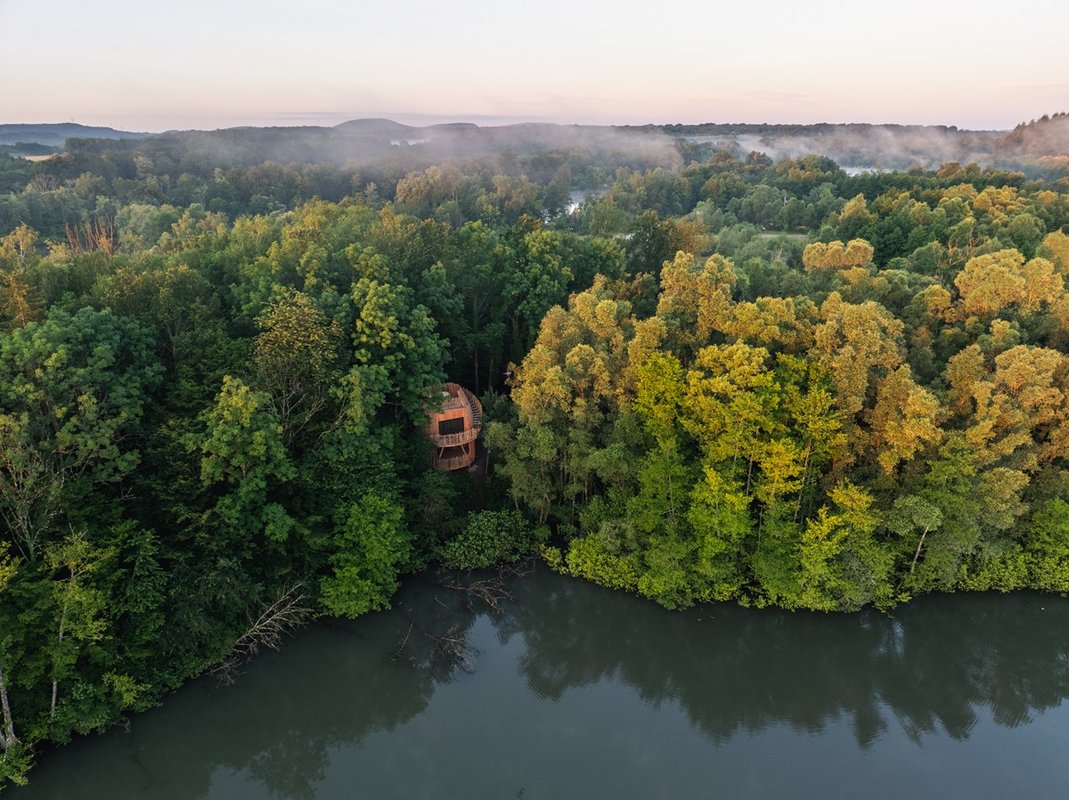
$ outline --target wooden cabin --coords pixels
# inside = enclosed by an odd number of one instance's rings
[[[443,470],[456,470],[470,467],[476,459],[476,441],[481,431],[482,419],[482,407],[478,398],[470,391],[452,382],[436,387],[441,396],[441,410],[431,410],[425,432],[434,445],[434,467]]]

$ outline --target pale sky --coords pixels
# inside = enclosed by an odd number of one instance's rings
[[[500,0],[376,2],[329,0],[170,0],[0,0],[0,122],[72,122],[148,131],[245,125],[333,124],[353,117],[384,116],[408,123],[538,121],[625,124],[681,122],[888,122],[956,125],[965,128],[1008,128],[1046,113],[1069,110],[1069,5],[1064,1],[903,0],[876,4],[860,0],[744,0],[733,4],[705,0],[550,0],[523,4]]]

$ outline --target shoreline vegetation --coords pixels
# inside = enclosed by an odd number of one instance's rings
[[[356,164],[317,159],[275,129],[199,138],[179,134],[121,141],[71,140],[61,155],[38,163],[0,154],[0,785],[26,780],[35,746],[103,728],[154,704],[184,681],[269,645],[313,615],[355,616],[389,606],[400,577],[435,563],[466,571],[538,553],[553,569],[680,608],[711,601],[825,611],[888,608],[924,593],[1027,588],[1069,592],[1069,162],[1060,114],[999,139],[1014,167],[956,163],[849,174],[824,155],[775,158],[715,140],[615,135],[472,139],[461,154],[405,143]],[[432,386],[454,381],[480,396],[489,468],[484,478],[436,471],[424,430]]]

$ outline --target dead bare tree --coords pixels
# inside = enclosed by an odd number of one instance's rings
[[[492,612],[497,613],[501,611],[504,603],[513,598],[505,580],[512,578],[519,578],[530,574],[533,569],[533,559],[525,559],[516,564],[498,566],[496,574],[486,578],[470,579],[462,581],[458,573],[440,573],[439,583],[442,587],[458,592],[464,599],[465,604],[469,611],[476,611],[475,605],[480,602]]]
[[[285,590],[261,613],[235,642],[228,657],[208,670],[208,674],[214,675],[223,683],[228,685],[234,683],[238,675],[241,664],[254,657],[263,649],[278,650],[285,638],[307,623],[311,610],[303,604],[307,596],[300,592],[301,584]]]
[[[26,185],[26,190],[36,192],[43,192],[58,190],[62,185],[58,177],[54,175],[46,173],[38,173]]]
[[[499,574],[488,578],[472,580],[463,583],[455,577],[445,578],[439,582],[445,588],[458,592],[463,599],[468,610],[474,612],[476,604],[480,602],[484,604],[486,608],[496,613],[501,611],[504,602],[511,599],[511,594],[506,587],[503,577]]]
[[[115,231],[114,219],[108,215],[104,217],[86,219],[80,226],[68,223],[65,227],[69,247],[73,252],[82,253],[99,251],[109,256],[113,255],[117,247],[118,242]]]
[[[533,556],[526,556],[514,564],[507,564],[499,565],[498,570],[498,574],[503,577],[507,576],[511,578],[522,578],[527,577],[533,573],[538,560]]]
[[[465,622],[452,621],[444,633],[432,632],[421,629],[421,625],[406,613],[409,624],[392,655],[393,661],[406,661],[419,670],[437,669],[444,665],[451,669],[458,669],[473,672],[479,651],[468,644]],[[515,564],[499,566],[495,573],[488,574],[442,570],[438,573],[438,585],[451,591],[466,611],[474,615],[486,610],[496,614],[503,611],[505,603],[514,599],[508,585],[510,581],[530,574],[534,568],[534,558],[527,558]],[[432,643],[431,658],[419,657],[409,652],[414,630]],[[459,608],[443,601],[441,597],[434,597],[435,602],[444,610],[437,620],[436,627],[457,618]]]
[[[409,620],[408,627],[391,657],[394,662],[406,662],[416,670],[437,673],[444,667],[450,672],[458,668],[472,673],[479,652],[467,644],[467,629],[461,621],[453,621],[444,633],[430,632],[422,629],[410,615],[406,614]],[[413,631],[419,634],[431,644],[430,652],[421,654],[411,652],[410,647]],[[457,611],[449,609],[446,618],[454,616]],[[439,600],[439,604],[446,608]]]

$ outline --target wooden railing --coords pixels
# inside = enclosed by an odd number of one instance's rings
[[[446,384],[440,407],[430,413],[426,433],[438,450],[434,463],[439,469],[452,470],[468,467],[476,460],[473,444],[480,435],[483,418],[483,411],[480,401],[472,392],[456,384]],[[457,419],[455,415],[442,421],[438,415],[459,409],[466,409],[465,423],[471,426],[456,433],[442,434],[438,426],[448,421],[452,422]],[[440,453],[450,448],[461,448],[462,452],[458,455],[443,458]]]
[[[473,425],[477,430],[481,428],[483,411],[480,400],[470,391],[465,388],[461,390],[467,398],[470,406],[473,421]]]
[[[453,434],[440,434],[433,437],[435,444],[439,447],[446,447],[463,445],[473,441],[478,438],[479,430],[476,426],[467,430]]]
[[[441,410],[445,411],[463,408],[467,405],[465,397],[463,396],[455,397],[451,396],[443,397]],[[461,390],[467,394],[466,390]]]
[[[448,411],[467,407],[470,408],[473,414],[481,418],[482,414],[482,410],[481,403],[476,395],[464,387],[458,387],[460,393],[455,397],[451,395],[444,396],[442,400],[441,411]]]
[[[448,458],[438,459],[436,463],[439,468],[446,470],[451,470],[463,468],[469,466],[474,462],[474,456],[465,454],[464,455]]]

